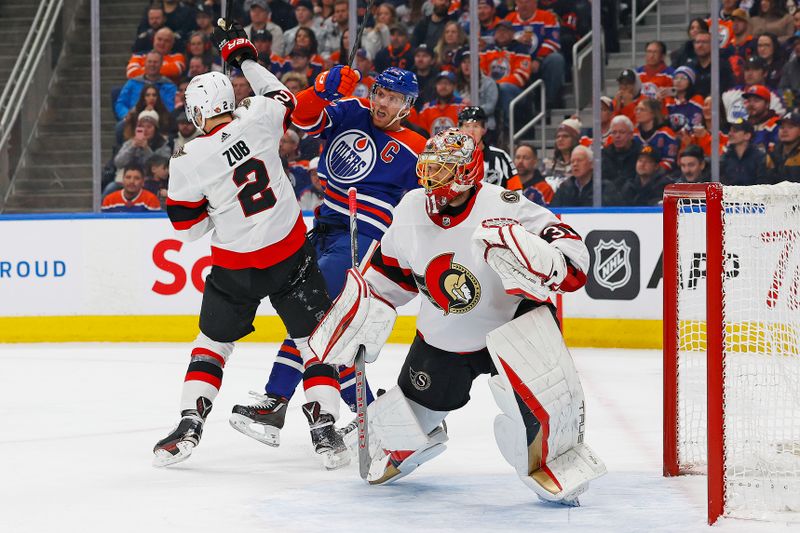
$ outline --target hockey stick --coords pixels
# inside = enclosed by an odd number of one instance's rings
[[[366,480],[369,473],[370,462],[367,409],[365,373],[365,347],[360,344],[355,360],[356,398],[358,429],[358,449],[359,471],[361,478]],[[352,265],[356,270],[359,266],[358,253],[358,244],[356,188],[351,186],[348,190],[348,196]]]
[[[220,17],[224,19],[232,19],[233,0],[225,0],[220,7],[221,7]],[[230,75],[230,67],[226,61],[222,61],[223,65],[223,73],[226,77]]]
[[[357,36],[355,40],[351,40],[351,45],[347,65],[353,67],[353,63],[355,58],[356,53],[359,48],[363,33],[372,8],[375,0],[369,0],[364,17],[359,26],[357,32]]]

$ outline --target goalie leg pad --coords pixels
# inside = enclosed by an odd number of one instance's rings
[[[372,431],[370,438],[374,436],[382,448],[388,450],[416,450],[427,446],[430,441],[429,434],[440,425],[448,413],[447,412],[430,410],[406,398],[401,389],[396,385],[368,406],[368,416]]]
[[[495,422],[496,439],[501,452],[528,486],[544,500],[556,502],[568,502],[587,489],[588,482],[606,473],[605,465],[583,442],[585,410],[583,392],[574,365],[552,316],[545,307],[540,307],[491,332],[487,337],[487,346],[499,372],[490,382],[490,387],[497,403],[503,412]]]
[[[326,364],[352,366],[359,345],[365,345],[365,362],[374,362],[392,330],[397,315],[395,309],[388,303],[374,294],[366,281],[357,269],[348,269],[345,284],[341,292],[309,338],[309,345],[314,354]]]

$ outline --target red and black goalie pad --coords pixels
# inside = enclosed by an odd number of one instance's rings
[[[382,253],[382,247],[378,245],[372,255],[369,262],[369,266],[375,269],[391,281],[405,290],[410,292],[417,293],[418,289],[417,285],[414,279],[413,272],[409,269],[402,268],[397,260]]]
[[[167,214],[173,226],[176,230],[187,230],[204,219],[208,217],[208,200],[205,198],[197,202],[179,201],[167,197]]]

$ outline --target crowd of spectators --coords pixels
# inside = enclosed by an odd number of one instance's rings
[[[659,40],[644,44],[645,64],[626,69],[619,75],[617,91],[601,100],[601,123],[604,205],[650,205],[658,203],[667,183],[708,179],[712,105],[719,105],[723,132],[720,138],[723,183],[765,183],[795,175],[790,166],[800,166],[800,115],[794,113],[800,84],[800,13],[790,13],[782,0],[722,0],[720,40],[721,98],[711,98],[711,39],[708,17],[691,20],[686,43],[671,51]],[[480,105],[487,115],[487,140],[503,147],[510,101],[538,78],[543,82],[548,110],[563,108],[563,85],[569,79],[571,46],[589,30],[591,0],[478,0],[480,72],[471,73],[468,4],[462,0],[376,0],[369,14],[366,2],[359,0],[357,16],[368,21],[355,57],[363,78],[354,95],[367,98],[376,74],[393,65],[416,73],[421,93],[404,125],[427,136],[458,125],[458,112],[466,106]],[[163,204],[168,175],[153,175],[167,166],[152,165],[199,134],[184,115],[183,92],[192,76],[223,68],[210,36],[220,12],[220,0],[162,0],[143,8],[143,15],[132,44],[126,83],[111,95],[117,121],[115,155],[106,167],[104,195],[123,190],[123,198],[130,198],[134,187],[125,187],[125,175],[131,167],[140,169],[146,183],[159,184],[155,195]],[[347,60],[350,48],[348,0],[235,0],[232,15],[241,22],[259,52],[259,61],[296,93],[308,87],[320,71]],[[522,143],[513,155],[526,196],[557,206],[591,204],[592,157],[585,157],[594,132],[585,129],[577,117],[553,117],[558,126],[553,153],[538,154],[534,144]],[[314,174],[321,143],[290,128],[281,143],[281,156],[299,198],[309,209],[320,201],[320,185]],[[602,3],[607,50],[617,49],[617,3]],[[237,103],[252,93],[241,72],[230,73]],[[470,95],[470,78],[479,75],[479,95]],[[532,117],[535,104],[532,99],[521,111]]]

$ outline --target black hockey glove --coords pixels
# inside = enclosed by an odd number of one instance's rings
[[[248,40],[247,35],[241,24],[230,19],[224,19],[220,18],[215,28],[211,39],[218,48],[223,59],[225,61],[234,68],[241,69],[241,65],[244,60],[249,59],[257,61],[258,56],[257,51],[252,43]]]

